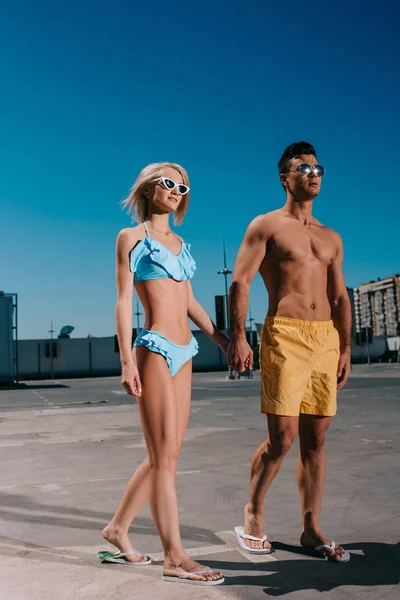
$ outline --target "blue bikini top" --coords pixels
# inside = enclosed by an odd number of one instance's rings
[[[150,237],[146,222],[143,223],[146,233],[146,238],[142,239],[130,252],[130,269],[134,274],[134,284],[145,280],[171,278],[177,281],[181,281],[191,279],[196,269],[196,265],[190,253],[190,244],[182,242],[181,250],[177,256],[158,241]]]

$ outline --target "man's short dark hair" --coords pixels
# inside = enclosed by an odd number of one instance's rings
[[[300,142],[296,142],[288,146],[285,150],[281,158],[278,163],[279,173],[287,173],[290,169],[290,160],[299,156],[303,154],[316,156],[316,152],[314,147],[310,144],[306,142],[302,141]]]

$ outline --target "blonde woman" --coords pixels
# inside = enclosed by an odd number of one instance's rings
[[[129,526],[143,504],[149,499],[153,517],[164,548],[163,580],[206,585],[217,585],[224,581],[221,572],[210,569],[192,560],[185,551],[180,538],[175,480],[176,465],[189,416],[191,393],[192,358],[198,351],[198,345],[190,330],[188,317],[225,352],[229,340],[216,327],[193,295],[190,280],[196,268],[188,245],[169,228],[169,215],[173,213],[175,226],[182,222],[189,204],[189,181],[187,173],[181,166],[171,163],[155,163],[144,168],[138,177],[125,204],[140,225],[122,230],[118,235],[116,251],[116,272],[118,297],[116,311],[117,330],[122,368],[122,384],[128,393],[137,397],[148,456],[134,473],[126,489],[116,514],[103,531],[103,537],[119,549],[118,553],[99,553],[99,557],[108,561],[134,565],[145,565],[151,563],[151,558],[134,551],[128,537]],[[133,284],[146,313],[144,328],[139,334],[131,352],[132,310],[132,294]]]

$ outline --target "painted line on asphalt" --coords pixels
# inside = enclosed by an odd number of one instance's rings
[[[227,543],[219,545],[213,545],[185,550],[189,556],[202,556],[235,551],[241,554],[245,558],[251,562],[255,563],[274,562],[278,561],[271,554],[257,555],[250,554],[243,551],[237,546],[235,535],[233,531],[222,531],[214,533],[216,536]],[[162,561],[164,558],[164,552],[158,553],[149,553],[153,560],[158,561]]]
[[[191,549],[185,549],[185,552],[190,556],[201,556],[229,552],[236,550],[236,548],[228,544],[222,545],[214,545],[197,548]],[[158,553],[150,553],[151,558],[156,561],[162,561],[164,558],[164,552]]]
[[[278,560],[271,554],[256,555],[258,554],[250,554],[246,552],[239,548],[236,541],[236,537],[234,531],[230,530],[228,531],[221,531],[216,533],[217,536],[225,542],[229,546],[234,548],[238,552],[245,558],[251,562],[256,563],[275,562]]]

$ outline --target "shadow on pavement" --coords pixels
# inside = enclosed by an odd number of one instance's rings
[[[337,564],[316,558],[304,557],[305,551],[298,545],[290,545],[279,542],[272,542],[277,560],[272,562],[259,563],[210,560],[205,561],[211,567],[225,571],[225,586],[250,586],[261,587],[266,595],[279,596],[296,591],[314,590],[325,592],[343,586],[371,587],[376,586],[395,586],[399,583],[400,565],[400,543],[395,544],[361,541],[342,545],[346,550],[353,551],[350,562],[345,564]],[[0,517],[16,522],[36,523],[42,527],[55,527],[97,531],[99,534],[112,515],[106,512],[64,506],[43,504],[22,495],[2,493],[0,497]],[[72,550],[61,550],[56,546],[62,546],[66,543],[62,532],[55,530],[52,541],[52,547],[5,536],[0,536],[0,543],[5,545],[0,550],[0,555],[12,555],[27,559],[70,564],[100,564],[92,553],[80,552]],[[222,540],[211,531],[204,528],[181,525],[181,534],[183,539],[209,545],[220,545]],[[133,533],[145,535],[157,535],[153,520],[146,518],[136,518],[131,529]],[[227,571],[242,572],[237,575],[232,575]],[[298,555],[292,559],[288,557],[288,553]],[[280,550],[285,553],[280,561]],[[236,593],[241,594],[240,588]]]
[[[36,390],[43,389],[41,390],[52,389],[57,389],[70,388],[70,385],[62,384],[51,383],[47,384],[43,383],[31,384],[19,383],[13,385],[8,389],[13,390]]]
[[[352,554],[350,562],[343,564],[337,564],[319,559],[287,559],[264,563],[243,563],[220,561],[206,561],[210,567],[226,571],[230,570],[243,571],[254,571],[258,573],[233,576],[226,574],[225,585],[231,586],[235,585],[264,587],[263,592],[271,596],[280,596],[295,591],[316,590],[320,592],[327,592],[341,586],[353,586],[368,587],[388,585],[395,586],[399,584],[400,564],[400,543],[394,544],[389,544],[378,542],[356,542],[342,545],[346,550],[362,552],[362,554]],[[274,548],[298,554],[306,554],[300,546],[292,546],[277,542],[272,542]],[[262,571],[266,573],[260,575]],[[279,557],[278,552],[275,556]]]
[[[109,513],[85,509],[79,509],[71,507],[42,504],[22,495],[0,494],[0,517],[10,522],[14,521],[30,523],[37,523],[43,526],[64,527],[70,529],[91,530],[101,532],[113,515]],[[181,524],[180,529],[182,539],[203,543],[209,545],[221,545],[221,539],[208,529]],[[137,517],[130,529],[130,533],[145,535],[158,535],[152,519]],[[54,546],[63,545],[63,536],[58,541],[55,533]],[[12,510],[18,508],[18,512]]]

